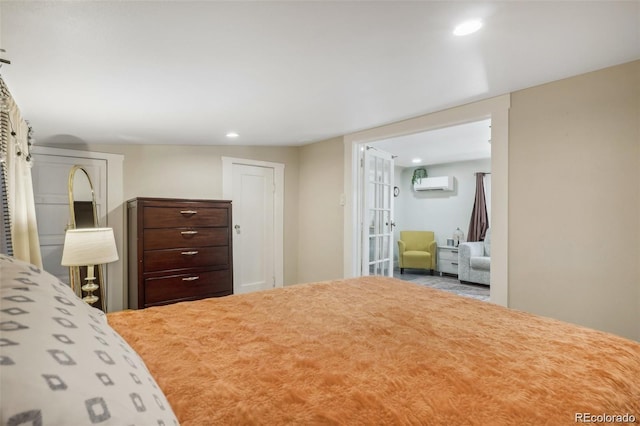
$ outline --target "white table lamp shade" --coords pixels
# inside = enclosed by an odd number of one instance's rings
[[[78,229],[71,229],[66,232],[61,264],[64,266],[80,266],[95,265],[113,262],[119,259],[116,247],[113,230],[112,228],[82,228]]]

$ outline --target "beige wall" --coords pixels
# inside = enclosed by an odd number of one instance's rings
[[[509,306],[515,308],[580,324],[640,340],[640,142],[640,61],[626,64],[512,93],[509,130]]]
[[[299,205],[298,260],[298,282],[309,282],[339,278],[343,276],[342,264],[343,260],[343,220],[344,208],[340,203],[343,190],[343,137],[300,147],[299,158],[299,192],[298,199]]]
[[[511,95],[511,110],[508,122],[509,136],[508,148],[494,154],[494,160],[508,154],[504,174],[496,173],[492,176],[494,193],[504,185],[504,199],[493,199],[494,204],[508,206],[508,238],[505,227],[504,266],[505,304],[508,280],[508,306],[580,324],[640,340],[640,146],[640,65],[639,61],[516,92]],[[125,155],[125,197],[146,196],[217,198],[221,196],[221,155],[285,163],[285,285],[349,275],[352,253],[348,220],[352,202],[350,159],[352,140],[372,138],[378,133],[374,130],[346,137],[345,149],[341,137],[302,147],[274,148],[215,146],[174,146],[96,145],[89,147],[66,146]],[[431,128],[431,121],[454,124],[459,118],[454,112],[474,108],[478,103],[417,118],[416,130]],[[389,126],[387,131],[401,133],[406,126],[402,122]],[[339,204],[342,192],[346,193],[347,211]]]
[[[222,197],[222,156],[285,163],[285,186],[284,284],[289,285],[342,277],[343,207],[339,204],[343,188],[343,145],[341,137],[300,147],[192,146],[164,145],[122,145],[100,144],[85,145],[57,143],[56,147],[119,154],[124,155],[124,200],[136,197],[164,197],[218,199]]]
[[[284,285],[298,283],[298,197],[298,147],[188,146],[166,145],[122,145],[96,144],[91,146],[66,145],[61,147],[119,154],[124,155],[124,200],[136,197],[164,197],[187,198],[218,199],[222,198],[222,164],[221,157],[225,156],[281,163],[285,164],[284,213],[285,229],[284,234]]]

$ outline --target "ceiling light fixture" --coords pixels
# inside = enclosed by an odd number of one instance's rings
[[[226,135],[226,137],[231,138],[236,138],[240,135],[238,133],[234,132],[228,132]]]
[[[480,20],[470,20],[462,23],[456,26],[453,32],[454,35],[459,36],[463,36],[471,34],[477,31],[481,28],[483,24]]]
[[[412,158],[412,163],[415,163],[416,164],[421,162],[422,160],[419,158],[414,158],[413,160]]]

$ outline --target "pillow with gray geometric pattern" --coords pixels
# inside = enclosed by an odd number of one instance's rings
[[[3,425],[17,426],[22,425],[177,425],[177,420],[166,398],[137,353],[108,325],[104,313],[88,305],[76,296],[70,288],[50,274],[24,262],[0,254],[0,417]]]

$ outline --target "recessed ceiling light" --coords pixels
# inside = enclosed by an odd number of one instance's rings
[[[471,34],[477,31],[481,28],[483,24],[480,20],[470,20],[462,23],[456,26],[453,32],[454,35],[458,36],[462,36]]]
[[[226,137],[231,138],[236,138],[240,135],[238,133],[234,132],[230,132],[226,134]]]
[[[414,158],[413,160],[412,158],[412,163],[416,163],[416,164],[421,162],[422,160],[419,158]]]

